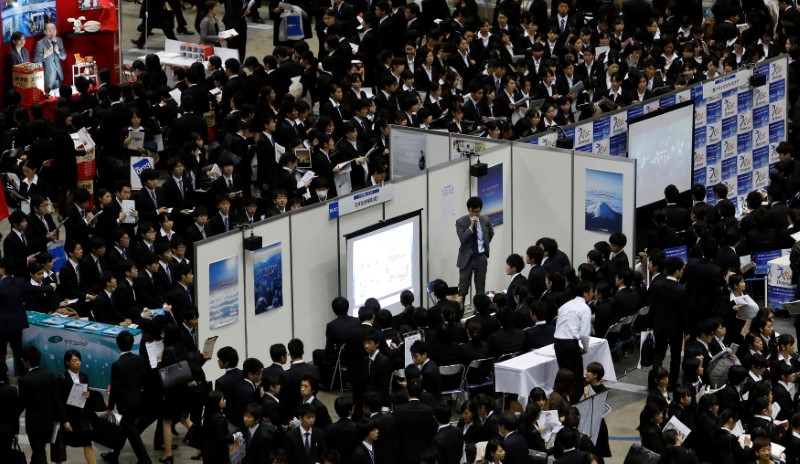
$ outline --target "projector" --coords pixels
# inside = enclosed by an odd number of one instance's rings
[[[243,246],[245,250],[250,251],[256,251],[262,247],[262,236],[251,236],[243,240]]]
[[[766,75],[762,74],[754,74],[751,78],[750,76],[749,82],[751,87],[759,87],[765,85],[766,85]]]
[[[470,176],[475,177],[481,177],[486,175],[488,171],[488,165],[485,163],[481,163],[479,162],[470,166]]]

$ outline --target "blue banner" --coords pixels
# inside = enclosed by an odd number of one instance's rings
[[[586,152],[590,153],[592,152],[593,144],[587,144],[576,148],[575,150],[581,152]]]
[[[782,250],[779,249],[766,252],[758,252],[753,254],[753,260],[756,266],[755,269],[755,274],[760,275],[764,275],[768,274],[768,267],[767,263],[771,260],[782,256]]]
[[[685,246],[669,247],[664,249],[663,251],[666,258],[670,258],[675,257],[680,258],[684,263],[688,261],[688,247],[684,245]]]
[[[786,139],[785,125],[785,121],[781,120],[770,124],[769,127],[769,143],[780,143]]]
[[[673,106],[675,103],[676,96],[674,95],[669,95],[671,96],[662,97],[659,101],[659,107],[662,108]]]
[[[747,111],[752,110],[753,106],[753,99],[751,91],[749,89],[739,93],[737,101],[738,105],[737,111],[740,113]]]
[[[769,164],[769,146],[765,146],[755,149],[753,152],[753,169],[759,169],[767,167]]]
[[[501,163],[496,165],[489,167],[486,175],[478,178],[477,195],[483,202],[482,214],[489,218],[493,226],[497,226],[503,224],[503,199],[504,195],[503,178],[503,164]]]
[[[705,126],[701,126],[694,129],[694,148],[706,147],[707,142],[707,131]]]
[[[784,100],[786,96],[786,81],[782,79],[777,81],[769,83],[769,89],[770,103],[775,103],[775,102]]]
[[[627,133],[623,133],[616,135],[612,136],[610,140],[610,156],[621,156],[627,154]]]
[[[728,180],[736,178],[738,162],[737,158],[729,158],[722,161],[722,180]]]
[[[754,129],[766,127],[769,123],[769,106],[763,106],[753,109],[753,125]]]
[[[740,195],[746,195],[752,191],[752,172],[747,172],[749,173],[739,174],[737,180],[738,189],[737,192]]]
[[[606,117],[593,121],[593,140],[596,142],[608,138],[610,135],[611,122],[610,118]]]
[[[722,160],[721,146],[721,142],[720,142],[707,146],[706,154],[707,164],[709,165],[714,164]]]
[[[737,134],[737,154],[749,153],[752,149],[752,131]]]
[[[643,114],[643,107],[642,105],[638,105],[636,106],[628,109],[627,112],[627,116],[628,120],[634,119],[642,116]]]
[[[694,170],[693,177],[693,183],[699,183],[705,185],[706,185],[706,177],[707,175],[705,167],[702,168]]]
[[[720,121],[722,114],[722,100],[717,100],[712,102],[708,103],[706,111],[706,118],[707,124],[712,124]]]
[[[738,118],[735,114],[734,116],[722,120],[722,138],[730,138],[735,136],[737,132],[738,122]]]
[[[773,285],[768,284],[767,293],[768,306],[772,308],[780,308],[783,302],[784,303],[790,302],[795,300],[795,294],[796,290],[794,286],[788,287]]]

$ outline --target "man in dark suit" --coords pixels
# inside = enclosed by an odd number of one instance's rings
[[[164,304],[165,300],[159,286],[156,283],[156,277],[159,271],[159,258],[153,253],[144,253],[142,260],[142,270],[139,274],[138,278],[134,280],[134,290],[137,296],[137,300],[143,307],[151,309],[161,308]]]
[[[135,196],[135,208],[139,215],[140,221],[147,221],[153,224],[157,224],[157,220],[158,214],[167,211],[164,190],[158,186],[158,173],[152,169],[145,169],[141,174],[142,188]]]
[[[298,181],[295,176],[295,172],[297,165],[297,157],[292,153],[288,152],[281,155],[279,162],[281,168],[277,177],[277,189],[285,191],[288,198],[298,197],[304,195],[310,185],[310,181],[303,183]]]
[[[111,271],[105,259],[106,247],[105,241],[100,237],[92,237],[89,242],[90,253],[85,255],[80,261],[79,266],[79,270],[84,286],[93,294],[97,294],[103,287],[99,277],[104,273],[102,272]]]
[[[377,463],[395,464],[398,460],[398,456],[400,452],[400,444],[398,437],[397,425],[393,416],[387,413],[381,412],[381,396],[374,392],[369,392],[364,395],[363,416],[375,422],[381,438],[374,449]]]
[[[27,275],[26,271],[28,262],[28,257],[34,254],[29,247],[29,241],[26,232],[28,225],[28,220],[25,214],[20,210],[16,210],[9,215],[9,222],[12,230],[8,233],[3,242],[3,257],[5,258],[6,274],[19,277],[23,277]]]
[[[31,211],[27,218],[28,226],[25,232],[29,243],[29,249],[34,253],[47,251],[47,244],[57,238],[56,226],[51,216],[48,212],[49,206],[49,202],[44,198],[37,196],[33,196],[30,201],[30,205]]]
[[[640,294],[631,287],[633,283],[634,275],[632,270],[626,268],[618,270],[616,279],[617,291],[611,298],[611,303],[615,310],[616,314],[620,317],[626,317],[635,314],[642,306]]]
[[[408,395],[408,402],[395,406],[393,413],[397,427],[399,440],[403,445],[402,451],[406,462],[420,462],[420,455],[431,443],[437,427],[433,419],[433,408],[421,402],[419,398],[422,394],[422,382],[418,379],[408,381],[406,388]]]
[[[291,361],[291,367],[285,371],[285,383],[281,390],[279,397],[284,406],[288,411],[293,412],[297,406],[301,401],[300,385],[304,376],[311,374],[319,378],[320,374],[319,367],[313,364],[307,363],[303,360],[304,352],[304,343],[299,339],[292,339],[288,344],[288,350]]]
[[[195,209],[195,203],[194,192],[191,181],[185,173],[185,169],[183,161],[179,158],[173,158],[168,161],[168,169],[171,174],[169,178],[162,184],[162,188],[164,200],[164,206],[172,209],[171,217],[174,218],[174,229],[180,232],[184,231],[193,221],[191,214],[183,214],[182,211]]]
[[[585,461],[586,452],[577,450],[575,445],[577,440],[575,428],[570,427],[565,427],[559,431],[556,437],[556,446],[561,453],[560,457],[555,460],[555,463],[560,464],[579,464]]]
[[[316,420],[315,424],[321,429],[325,429],[333,423],[326,406],[316,396],[319,389],[319,376],[313,373],[307,373],[302,378],[300,382],[300,400],[302,404],[309,404],[314,406],[316,414]]]
[[[326,449],[338,451],[343,462],[347,462],[360,441],[356,429],[356,423],[351,419],[354,412],[354,403],[350,396],[346,395],[337,397],[334,403],[335,410],[340,419],[336,422],[330,425],[325,429]]]
[[[524,270],[525,264],[523,259],[519,254],[513,253],[506,258],[506,275],[511,276],[511,281],[506,290],[506,296],[509,303],[513,303],[516,295],[516,289],[522,287],[527,287],[527,279],[520,273]]]
[[[482,200],[478,197],[470,197],[466,204],[468,215],[463,216],[456,221],[456,230],[460,243],[457,264],[459,271],[459,294],[463,297],[468,295],[473,275],[475,282],[475,292],[479,294],[485,293],[485,280],[488,263],[489,251],[489,245],[494,235],[494,230],[488,217],[480,215],[483,205]]]
[[[117,345],[121,353],[120,358],[112,364],[111,379],[111,391],[106,414],[111,415],[116,406],[122,417],[120,425],[132,447],[139,463],[151,463],[147,450],[142,441],[136,425],[137,420],[141,418],[146,407],[144,394],[147,387],[145,383],[149,377],[149,366],[144,358],[130,352],[133,346],[133,335],[126,330],[117,335]],[[111,452],[101,454],[106,462],[116,463],[124,442],[119,447]]]
[[[422,385],[424,390],[434,395],[437,400],[441,398],[441,375],[439,371],[439,366],[432,360],[428,358],[428,346],[426,342],[418,341],[412,345],[410,349],[413,363],[418,367],[422,376]]]
[[[234,227],[231,211],[231,201],[228,196],[221,194],[217,196],[217,206],[218,212],[209,219],[206,229],[210,236],[221,234],[230,231]]]
[[[252,403],[261,404],[261,390],[260,385],[263,367],[263,363],[257,359],[253,358],[248,358],[243,363],[242,371],[243,373],[243,379],[234,385],[235,391],[231,397],[226,396],[227,402],[226,412],[229,421],[240,428],[244,427],[244,421],[243,417],[248,405]]]
[[[208,210],[203,206],[198,206],[193,213],[194,223],[187,228],[182,236],[188,240],[188,251],[193,249],[193,244],[197,242],[205,239],[212,235],[212,234],[207,225],[208,219]],[[192,253],[188,256],[192,257]]]
[[[440,464],[460,464],[464,442],[461,429],[450,425],[450,406],[443,402],[439,402],[434,408],[433,415],[438,428],[432,440],[438,454],[438,458],[437,462]]]
[[[774,184],[770,184],[767,189],[769,208],[767,211],[767,216],[772,227],[779,232],[785,230],[788,226],[788,216],[789,210],[784,201],[784,193],[781,186]]]
[[[9,345],[13,353],[15,373],[21,374],[22,331],[29,326],[25,310],[24,297],[26,290],[24,279],[7,275],[7,269],[10,267],[6,258],[0,258],[0,350],[6,351]]]
[[[718,265],[714,263],[718,250],[716,240],[710,237],[705,237],[698,242],[702,250],[703,256],[691,258],[686,263],[680,282],[685,284],[687,295],[689,327],[696,328],[698,322],[713,316],[713,308],[717,308],[719,300],[719,293],[717,289],[724,285],[723,278],[724,274]],[[695,331],[693,329],[690,334],[694,335]]]
[[[530,246],[526,251],[526,261],[531,267],[527,279],[527,286],[530,297],[536,300],[540,298],[542,293],[546,290],[546,280],[547,270],[541,265],[544,257],[543,251],[538,246]]]
[[[224,374],[215,381],[215,390],[222,391],[226,398],[233,398],[237,390],[237,386],[244,380],[244,374],[242,370],[237,367],[239,361],[238,352],[229,345],[218,350],[216,355],[219,368],[225,370]]]
[[[28,346],[22,352],[21,357],[23,366],[27,372],[19,379],[19,388],[20,412],[25,411],[25,420],[26,432],[29,439],[32,452],[30,463],[47,464],[47,457],[45,453],[45,445],[50,442],[54,424],[63,422],[63,408],[58,399],[56,382],[52,373],[39,369],[41,354],[35,346]]]
[[[336,317],[326,325],[325,335],[326,333],[325,352],[328,360],[334,359],[338,354],[338,350],[346,341],[352,329],[357,328],[360,324],[358,318],[348,315],[349,305],[348,299],[338,296],[332,301],[331,306]]]
[[[504,436],[503,443],[503,447],[506,453],[505,458],[503,462],[507,464],[524,464],[528,462],[528,446],[525,437],[517,432],[520,422],[520,418],[512,413],[505,413],[500,417],[499,424],[499,432]]]
[[[390,407],[389,390],[390,382],[393,370],[392,365],[388,357],[379,351],[382,341],[381,335],[376,329],[372,329],[367,332],[366,338],[363,345],[367,355],[364,363],[361,367],[362,371],[366,373],[365,379],[365,392],[374,392],[379,394],[382,399],[382,406]]]
[[[261,404],[247,404],[243,413],[244,423],[244,428],[243,432],[246,444],[246,456],[243,462],[245,464],[268,464],[270,455],[272,451],[274,434],[276,430],[275,425],[261,422],[263,410]]]
[[[663,210],[669,220],[669,224],[678,231],[686,230],[691,224],[689,214],[687,210],[677,204],[679,200],[680,193],[676,186],[671,184],[664,189],[664,196],[667,204]]]
[[[541,302],[535,301],[528,307],[530,318],[534,324],[524,330],[525,340],[525,351],[537,349],[554,343],[554,338],[555,326],[546,323],[545,314],[546,310],[545,305]]]
[[[237,0],[226,0],[225,14],[222,19],[226,29],[234,29],[238,33],[238,37],[233,37],[227,40],[227,48],[238,49],[239,55],[239,60],[244,60],[246,56],[247,30],[247,23],[246,16],[250,15],[251,11],[247,7],[249,3],[243,3]],[[236,73],[238,73],[240,67],[236,66]],[[228,64],[228,60],[226,60],[226,68]]]
[[[359,421],[356,427],[357,431],[357,435],[362,441],[356,445],[349,460],[350,464],[373,464],[380,461],[376,461],[376,442],[379,436],[379,430],[374,420],[364,418]]]
[[[300,420],[300,425],[296,427],[286,434],[283,441],[283,445],[288,457],[287,462],[301,464],[313,464],[323,462],[322,455],[325,449],[325,435],[322,429],[315,427],[316,415],[315,408],[310,404],[302,404],[297,407],[297,415]]]
[[[499,357],[503,355],[518,352],[523,350],[525,345],[525,333],[514,325],[515,319],[513,311],[508,308],[503,308],[497,312],[497,316],[502,328],[489,336],[488,341],[490,351],[493,357]]]
[[[654,366],[661,366],[669,345],[671,356],[669,380],[670,385],[677,385],[679,372],[681,364],[681,351],[684,334],[688,334],[688,301],[686,288],[678,282],[683,274],[684,262],[679,258],[668,258],[666,262],[667,278],[651,284],[652,302],[650,306],[656,343],[654,357]]]
[[[59,272],[59,291],[64,298],[71,299],[78,299],[77,308],[78,312],[85,317],[88,312],[87,304],[94,300],[94,295],[88,285],[88,278],[84,278],[81,273],[80,264],[83,257],[83,250],[80,244],[76,241],[66,241],[64,248],[68,259],[62,266]]]
[[[77,240],[84,245],[88,247],[88,238],[91,232],[91,228],[89,223],[93,216],[92,212],[88,209],[91,196],[88,190],[79,187],[75,192],[72,204],[65,209],[63,216],[67,221],[65,225],[66,239],[73,239]]]

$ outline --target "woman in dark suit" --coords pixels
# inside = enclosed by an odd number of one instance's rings
[[[642,445],[646,448],[656,453],[661,454],[665,451],[665,444],[661,432],[661,424],[663,421],[663,411],[655,404],[648,401],[640,414],[640,420],[638,430],[641,437]]]
[[[240,431],[235,434],[228,433],[228,421],[223,412],[226,406],[226,402],[224,395],[221,391],[216,390],[210,392],[207,397],[205,407],[202,429],[203,440],[202,455],[202,462],[205,464],[226,464],[230,463],[229,446],[242,436]]]
[[[88,375],[80,371],[82,363],[82,358],[79,351],[71,349],[65,352],[64,361],[65,371],[59,379],[59,397],[63,404],[66,421],[62,425],[64,441],[67,446],[74,447],[82,447],[87,463],[95,463],[96,459],[90,434],[91,430],[91,421],[94,414],[88,402],[82,408],[67,404],[67,400],[74,385],[88,385]],[[90,398],[90,393],[87,389],[82,395],[86,399]]]
[[[357,129],[353,123],[349,121],[343,124],[344,137],[335,145],[336,151],[335,161],[337,164],[346,161],[353,161],[351,175],[351,179],[353,190],[356,190],[365,184],[367,174],[365,164],[367,160],[364,158],[365,152],[363,145],[358,139],[358,133]]]
[[[162,404],[161,413],[164,441],[164,456],[158,460],[163,463],[173,463],[172,448],[173,437],[172,428],[174,422],[179,421],[187,430],[191,428],[192,423],[188,416],[189,406],[187,401],[189,386],[197,383],[193,380],[185,385],[179,385],[165,390]],[[193,378],[200,378],[195,373],[197,369],[183,345],[179,326],[169,323],[164,328],[164,350],[161,360],[158,365],[158,369],[175,364],[181,361],[186,361],[193,373]],[[217,460],[212,462],[222,462]]]
[[[94,234],[104,238],[108,243],[112,243],[111,239],[114,230],[118,227],[117,220],[124,221],[123,212],[115,210],[113,206],[114,199],[111,193],[106,189],[102,188],[97,191],[97,199],[93,219],[89,222],[94,222]]]
[[[516,98],[516,81],[509,75],[505,75],[501,80],[501,88],[497,95],[497,96],[493,103],[494,116],[511,118],[512,114],[515,109],[514,103]]]
[[[30,62],[29,51],[24,47],[25,43],[25,37],[20,31],[15,31],[11,36],[12,45],[8,53],[9,65],[13,67],[13,66],[28,62]]]

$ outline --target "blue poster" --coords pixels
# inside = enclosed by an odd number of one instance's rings
[[[586,168],[585,205],[585,230],[612,233],[622,231],[622,206],[623,174],[596,170]]]
[[[490,219],[492,226],[497,226],[503,224],[503,163],[489,167],[486,175],[478,178],[478,197],[482,199],[483,203],[482,214],[486,216]]]
[[[239,305],[238,282],[239,273],[238,262],[238,256],[234,256],[209,264],[209,328],[213,330],[237,322],[239,318]]]
[[[282,257],[281,242],[277,242],[255,251],[253,257],[254,263],[255,311],[256,315],[271,311],[283,306],[282,279]]]
[[[688,261],[688,247],[684,245],[683,246],[669,247],[664,249],[663,251],[666,258],[670,258],[675,257],[680,258],[684,263]]]
[[[12,33],[17,31],[21,32],[24,36],[29,37],[44,35],[44,28],[47,23],[56,22],[56,2],[53,0],[20,0],[16,1],[3,1],[2,14],[2,43],[10,43]]]

